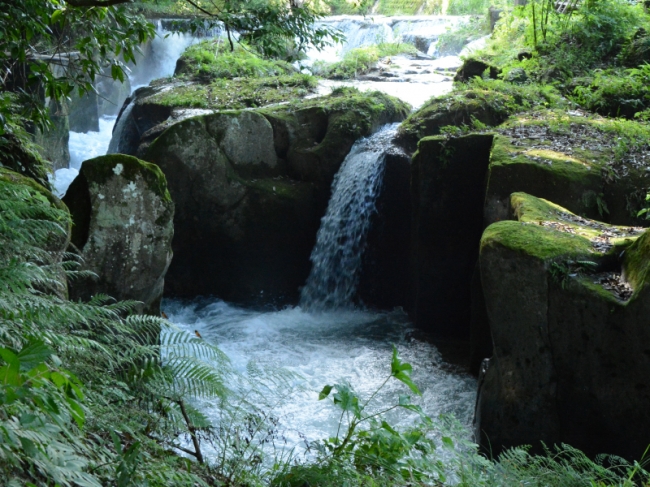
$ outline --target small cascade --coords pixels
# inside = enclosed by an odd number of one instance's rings
[[[112,135],[108,147],[107,154],[113,154],[123,152],[123,141],[125,132],[125,128],[131,121],[130,114],[134,106],[134,102],[135,98],[133,98],[120,115],[113,129]]]
[[[303,309],[320,311],[334,309],[351,308],[358,284],[363,254],[372,217],[376,211],[376,201],[383,179],[385,157],[391,146],[398,124],[386,126],[371,137],[357,141],[342,164],[332,184],[332,195],[317,235],[317,242],[311,254],[312,270],[301,293],[301,305]]]

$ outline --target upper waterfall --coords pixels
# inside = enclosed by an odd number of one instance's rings
[[[305,285],[301,292],[301,305],[304,309],[321,310],[351,307],[357,288],[362,262],[362,258],[372,217],[376,211],[375,203],[381,187],[385,164],[385,156],[395,135],[398,124],[384,126],[379,132],[369,137],[357,141],[343,162],[332,184],[332,193],[326,213],[322,220],[317,236],[317,242],[311,254],[312,269]]]

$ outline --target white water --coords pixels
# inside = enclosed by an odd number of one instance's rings
[[[317,236],[317,242],[311,254],[312,269],[301,294],[301,305],[306,309],[318,311],[353,307],[367,235],[370,227],[372,217],[376,212],[375,202],[383,179],[385,156],[391,140],[395,136],[398,124],[387,126],[367,139],[362,139],[356,142],[342,164],[332,184],[332,192],[326,213],[322,220]]]
[[[175,68],[176,62],[184,50],[199,39],[189,34],[179,33],[172,33],[164,29],[162,22],[158,21],[156,31],[156,37],[145,48],[144,56],[140,56],[136,65],[132,65],[129,77],[132,92],[156,79],[173,75]],[[70,160],[69,167],[57,170],[50,178],[58,197],[63,197],[69,186],[78,174],[83,161],[108,153],[116,117],[112,116],[101,116],[99,122],[99,132],[90,131],[85,133],[71,131],[69,140],[70,154]]]
[[[476,382],[472,377],[444,363],[435,347],[411,337],[413,330],[405,314],[398,310],[391,312],[374,312],[358,310],[344,310],[309,313],[298,307],[274,311],[258,311],[239,308],[217,299],[192,302],[166,300],[162,306],[172,322],[192,333],[196,330],[207,340],[217,345],[230,359],[234,368],[241,374],[246,374],[251,360],[262,369],[283,368],[296,375],[279,387],[270,379],[258,380],[270,388],[257,405],[266,412],[271,412],[280,422],[279,428],[287,443],[280,442],[284,449],[304,445],[304,439],[311,441],[334,436],[341,414],[327,401],[318,401],[318,394],[325,384],[348,381],[362,398],[368,398],[389,375],[392,344],[396,345],[403,360],[413,365],[413,377],[423,396],[414,399],[432,418],[444,413],[453,413],[460,422],[468,428],[471,424],[475,399]],[[375,410],[395,403],[399,394],[409,393],[405,387],[395,381],[389,381],[370,409]],[[395,426],[406,427],[416,425],[416,417],[402,410],[388,418]],[[203,405],[202,411],[218,425],[223,412],[217,405]]]

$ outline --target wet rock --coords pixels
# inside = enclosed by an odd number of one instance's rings
[[[483,228],[482,213],[486,177],[493,138],[492,134],[475,134],[457,138],[428,137],[421,140],[413,160],[411,178],[413,216],[412,221],[412,256],[411,263],[414,300],[407,310],[417,326],[439,336],[468,339],[470,327],[471,289],[472,276],[478,257],[478,244]]]
[[[88,299],[100,292],[119,300],[136,300],[143,303],[137,307],[137,312],[159,315],[165,275],[172,258],[171,242],[174,231],[173,222],[174,208],[164,175],[158,167],[130,156],[118,155],[108,155],[85,161],[78,176],[67,191],[64,201],[70,209],[74,222],[72,241],[83,260],[82,269],[94,272],[98,278],[81,278],[70,283],[70,294],[73,299]]]
[[[494,352],[480,387],[476,413],[476,433],[482,445],[495,454],[509,446],[531,444],[538,448],[540,444],[567,443],[591,455],[606,452],[636,459],[647,445],[650,422],[646,412],[650,407],[650,393],[646,379],[650,371],[650,330],[647,325],[650,302],[647,282],[650,265],[650,233],[638,228],[609,226],[580,217],[557,205],[518,192],[511,198],[511,210],[516,220],[497,222],[486,229],[481,240],[480,267],[482,285],[494,348]],[[621,294],[620,288],[602,286],[602,273],[617,275],[619,281],[632,289],[632,294]],[[599,245],[604,237],[610,242],[605,248]]]

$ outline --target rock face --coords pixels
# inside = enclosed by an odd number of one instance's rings
[[[37,130],[35,136],[35,143],[42,148],[40,151],[43,158],[51,162],[53,170],[68,167],[70,158],[69,149],[69,135],[68,106],[61,103],[50,101],[49,106],[49,115],[52,122],[52,127],[44,132]]]
[[[441,137],[428,137],[421,140],[418,146],[418,151],[413,158],[411,179],[413,216],[412,221],[412,258],[411,263],[414,300],[409,311],[416,325],[437,335],[467,339],[469,335],[472,275],[478,258],[478,244],[483,228],[482,213],[485,183],[493,137],[491,134],[477,134],[453,139]]]
[[[494,453],[512,445],[566,442],[591,454],[607,452],[638,459],[648,443],[650,399],[647,377],[650,372],[650,329],[647,324],[650,308],[648,280],[650,265],[650,233],[637,228],[611,226],[580,217],[557,205],[517,192],[511,199],[511,210],[517,221],[497,222],[486,229],[481,241],[480,272],[494,347],[494,352],[480,385],[476,414],[476,434],[483,445]]]
[[[212,294],[231,301],[277,303],[295,302],[311,268],[309,258],[328,199],[332,179],[356,139],[371,133],[385,123],[404,119],[407,108],[393,99],[381,94],[364,94],[346,91],[331,97],[257,111],[221,112],[187,119],[169,126],[149,147],[145,158],[159,166],[166,175],[176,207],[174,248],[175,258],[168,275],[166,285],[171,294],[188,297]]]
[[[510,196],[513,192],[522,191],[554,202],[580,215],[620,225],[632,225],[641,223],[636,214],[643,206],[649,174],[645,167],[650,163],[650,153],[646,150],[644,141],[650,136],[650,130],[641,124],[608,120],[600,117],[573,116],[551,112],[541,112],[532,116],[526,115],[515,117],[498,130],[491,156],[490,170],[485,207],[486,224],[510,218]],[[621,153],[621,135],[637,132],[638,142],[632,137],[624,142],[628,153]],[[621,122],[630,125],[621,128]]]
[[[174,231],[173,226],[174,205],[168,192],[165,178],[158,167],[130,156],[113,155],[99,157],[83,163],[79,175],[73,182],[63,200],[70,209],[74,224],[71,240],[84,260],[81,269],[94,272],[99,278],[84,278],[70,282],[70,294],[73,299],[87,299],[98,293],[106,294],[119,300],[136,300],[142,302],[137,312],[159,315],[165,275],[172,258],[171,242]]]

